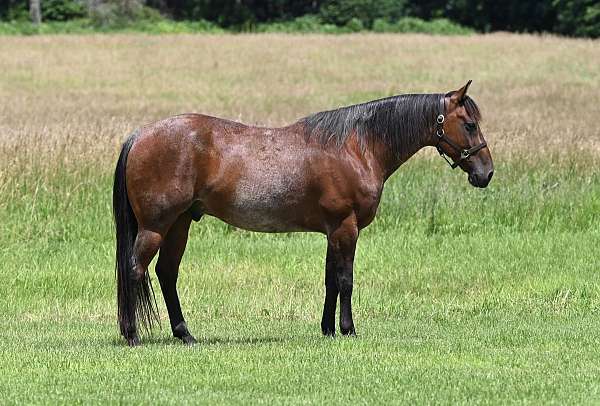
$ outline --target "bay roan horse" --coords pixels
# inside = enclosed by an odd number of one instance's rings
[[[465,94],[470,82],[460,89],[444,94],[405,94],[314,114],[283,128],[262,128],[198,114],[179,115],[142,127],[131,134],[122,147],[115,173],[113,201],[116,230],[116,260],[118,315],[121,333],[130,345],[139,344],[138,326],[150,326],[157,315],[149,278],[148,266],[160,250],[156,270],[168,312],[173,335],[188,343],[196,342],[184,321],[176,287],[179,265],[185,250],[190,224],[205,215],[211,215],[242,229],[264,232],[319,232],[328,236],[325,272],[325,298],[321,326],[324,335],[334,335],[336,306],[339,295],[341,334],[355,335],[351,306],[353,283],[353,261],[359,232],[374,219],[385,182],[400,165],[425,146],[435,146],[444,158],[448,157],[467,174],[469,182],[476,187],[486,187],[493,175],[493,162],[479,126],[480,112],[474,101]]]

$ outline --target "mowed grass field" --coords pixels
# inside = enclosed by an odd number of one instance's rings
[[[129,35],[0,37],[0,404],[142,403],[245,404],[395,403],[424,404],[511,403],[600,404],[600,116],[600,42],[503,34],[461,37],[362,34],[338,36],[287,35],[159,36]],[[180,274],[179,290],[186,319],[199,344],[189,349],[172,338],[162,296],[153,276],[163,327],[143,336],[143,347],[127,348],[117,330],[111,205],[112,173],[125,134],[142,124],[181,112],[201,112],[261,125],[282,126],[310,113],[399,93],[448,91],[464,84],[468,78],[474,80],[470,93],[484,111],[483,128],[496,163],[495,177],[485,191],[469,187],[465,174],[450,170],[433,149],[420,152],[387,182],[377,220],[361,234],[355,264],[354,316],[358,337],[322,338],[319,327],[324,291],[325,236],[314,234],[259,234],[237,230],[209,217],[194,225]]]

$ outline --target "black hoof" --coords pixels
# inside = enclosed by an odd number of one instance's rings
[[[197,341],[190,333],[184,320],[177,325],[177,326],[173,328],[173,336],[180,339],[187,345],[192,345],[197,343]]]
[[[185,345],[193,345],[197,344],[197,340],[191,335],[188,335],[180,338]]]
[[[335,328],[331,328],[325,327],[322,326],[322,334],[327,337],[335,337]]]
[[[127,338],[127,343],[129,347],[133,347],[138,346],[141,344],[139,337],[137,335],[130,338]]]
[[[335,325],[335,320],[329,320],[329,319],[324,317],[324,318],[321,323],[321,327],[322,333],[325,336],[334,337],[336,332]]]
[[[345,336],[356,336],[356,333],[354,327],[350,327],[352,328],[344,329],[342,327],[341,332],[341,334]]]

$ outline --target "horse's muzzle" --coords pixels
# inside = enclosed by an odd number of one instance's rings
[[[494,171],[492,170],[486,175],[479,173],[470,173],[468,176],[468,180],[471,185],[476,187],[483,188],[487,187],[493,176]]]

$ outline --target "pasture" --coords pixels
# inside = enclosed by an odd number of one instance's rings
[[[0,394],[2,403],[257,403],[280,404],[319,403],[600,403],[600,137],[596,120],[600,115],[600,45],[598,41],[501,34],[460,37],[361,34],[336,36],[268,35],[115,35],[0,37]],[[433,148],[419,152],[387,182],[377,218],[360,236],[355,263],[354,316],[358,337],[322,338],[319,326],[324,294],[325,236],[314,234],[259,234],[237,230],[209,217],[193,225],[178,286],[185,316],[199,344],[189,349],[171,337],[166,311],[154,274],[153,279],[163,327],[142,336],[143,346],[130,350],[119,335],[116,320],[113,229],[111,214],[112,174],[123,137],[141,124],[181,112],[203,112],[248,123],[275,126],[287,124],[313,112],[400,93],[449,91],[473,78],[470,94],[484,111],[483,129],[495,160],[495,177],[485,191],[471,188],[464,173],[450,170]]]

